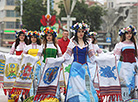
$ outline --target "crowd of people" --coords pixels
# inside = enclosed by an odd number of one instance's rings
[[[135,77],[137,66],[137,47],[136,43],[135,36],[137,32],[134,26],[130,25],[119,30],[120,42],[116,44],[115,49],[114,47],[113,53],[104,53],[98,46],[96,38],[98,34],[95,32],[89,31],[89,27],[86,23],[82,22],[83,23],[77,23],[72,26],[73,36],[70,40],[68,37],[70,33],[66,30],[63,31],[63,37],[57,40],[57,32],[52,27],[48,27],[44,28],[42,32],[40,33],[36,31],[30,31],[22,30],[16,33],[16,39],[11,48],[10,55],[14,55],[14,52],[18,56],[23,54],[27,54],[38,58],[37,62],[32,72],[34,76],[32,82],[29,93],[25,94],[21,91],[20,95],[14,94],[14,101],[18,102],[19,98],[23,101],[32,96],[34,96],[33,100],[36,102],[47,102],[47,100],[51,100],[57,102],[55,99],[62,102],[104,102],[102,101],[108,102],[112,101],[113,102],[125,101],[126,100],[121,92],[121,87],[126,86],[128,89],[128,97],[135,88]],[[47,68],[49,62],[55,60],[60,62],[58,62],[60,66],[59,71],[57,66],[53,69]],[[13,94],[12,91],[8,91],[9,93],[9,101]],[[69,75],[63,72],[69,70]],[[110,80],[110,82],[105,82],[104,77],[106,80]],[[69,67],[64,66],[65,62]],[[133,97],[129,97],[128,99],[135,98]],[[107,61],[111,61],[111,63]],[[64,81],[67,80],[68,82]],[[56,85],[56,87],[53,86]]]

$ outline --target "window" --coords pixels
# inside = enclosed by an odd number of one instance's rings
[[[20,27],[20,22],[6,22],[6,28],[13,29],[19,29]]]
[[[20,28],[20,22],[16,22],[15,28],[18,29]]]
[[[113,6],[113,2],[111,2],[111,6],[113,9],[114,4]]]
[[[16,12],[16,17],[20,17],[20,16],[19,12]]]
[[[15,0],[6,0],[6,4],[9,5],[15,5]]]
[[[15,34],[4,34],[3,38],[6,39],[15,39]]]
[[[9,28],[14,29],[15,27],[14,26],[14,22],[6,22],[6,28]]]
[[[6,17],[19,17],[19,12],[17,12],[13,10],[6,10]]]
[[[14,10],[6,10],[6,17],[15,17],[15,13]]]

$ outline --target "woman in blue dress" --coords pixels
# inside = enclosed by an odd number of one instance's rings
[[[88,30],[89,29],[87,24],[83,23],[76,23],[76,24],[72,26],[72,28],[75,32],[75,36],[71,39],[66,52],[63,56],[65,60],[65,61],[70,59],[73,53],[74,59],[71,66],[69,76],[68,84],[67,88],[67,92],[65,102],[91,102],[90,96],[88,90],[88,88],[86,86],[86,75],[89,75],[90,78],[90,75],[87,63],[87,54],[92,62],[93,60],[94,62],[94,58],[92,44],[90,39],[88,40],[86,35]]]

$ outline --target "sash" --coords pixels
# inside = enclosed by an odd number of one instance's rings
[[[50,98],[54,97],[52,98],[56,97],[57,88],[60,74],[61,68],[60,70],[61,64],[62,63],[64,59],[62,58],[47,58],[46,61],[43,71],[38,87],[35,98],[33,99],[36,101],[40,101],[46,99],[44,98],[48,98],[52,97]]]
[[[17,76],[17,77],[12,90],[12,94],[15,94],[20,95],[21,91],[24,96],[24,94],[27,95],[31,87],[33,81],[34,75],[34,66],[38,60],[38,57],[34,57],[30,55],[26,54],[22,54],[22,58],[21,62]]]
[[[97,66],[97,72],[99,83],[99,89],[101,102],[104,100],[108,101],[109,100],[116,101],[114,100],[118,101],[118,99],[122,100],[121,93],[121,88],[119,80],[118,73],[116,65],[116,60],[114,55],[110,55],[105,53],[104,54],[100,54],[100,55],[96,57],[96,61],[99,66],[98,68]]]

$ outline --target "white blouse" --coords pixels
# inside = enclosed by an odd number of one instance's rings
[[[14,42],[10,51],[10,54],[14,54],[14,51],[23,51],[26,45],[25,42],[19,42],[19,44],[16,48],[15,50],[15,42]]]

